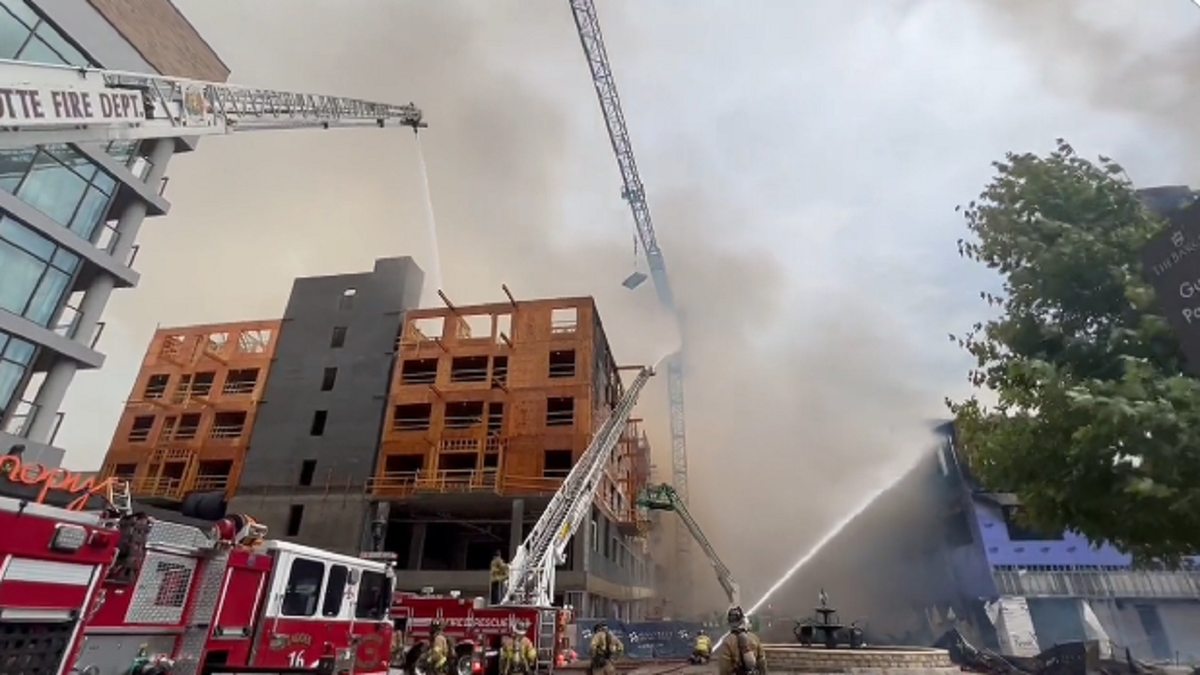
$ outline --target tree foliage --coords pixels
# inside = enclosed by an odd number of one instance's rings
[[[1029,524],[1044,532],[1074,530],[1095,543],[1107,541],[1145,563],[1178,565],[1186,555],[1200,552],[1200,383],[1183,373],[1183,357],[1178,343],[1142,274],[1138,252],[1165,224],[1142,205],[1122,167],[1106,157],[1093,164],[1079,156],[1062,139],[1047,157],[1009,153],[978,200],[962,208],[972,237],[958,242],[960,254],[998,272],[1004,281],[1002,295],[981,294],[1000,314],[955,340],[977,359],[969,378],[974,386],[992,391],[998,402],[987,406],[975,396],[960,402],[947,402],[955,416],[960,444],[977,479],[990,490],[1016,493]]]

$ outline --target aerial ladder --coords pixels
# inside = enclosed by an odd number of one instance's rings
[[[556,566],[566,563],[567,548],[585,516],[589,515],[603,475],[624,432],[642,390],[655,370],[643,366],[630,384],[622,398],[593,436],[591,443],[573,467],[510,562],[508,583],[501,604],[552,607],[554,598]]]
[[[337,96],[280,91],[177,78],[100,69],[0,60],[0,151],[51,143],[100,143],[123,140],[176,139],[229,134],[240,131],[403,126],[416,130],[426,127],[421,110],[412,104],[396,105]]]
[[[658,244],[644,187],[641,181],[623,111],[604,43],[595,6],[592,0],[569,0],[583,51],[588,63],[594,86],[622,181],[622,196],[631,208],[637,234],[659,302],[681,324],[663,254]],[[686,504],[688,497],[688,484],[683,376],[683,345],[679,350],[667,358],[667,368],[672,450],[672,484],[679,499]],[[686,533],[677,530],[675,565],[678,573],[687,575],[690,568],[690,541]],[[645,275],[635,272],[623,282],[627,288],[633,289],[645,281]],[[683,328],[680,324],[680,339],[683,340]]]
[[[722,561],[674,488],[667,484],[646,487],[639,496],[637,502],[638,506],[651,510],[662,511],[673,511],[677,514],[689,533],[702,549],[715,571],[718,581],[725,592],[731,606],[740,606],[740,586],[733,578],[731,571]]]

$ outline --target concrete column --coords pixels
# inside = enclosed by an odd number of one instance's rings
[[[73,361],[65,360],[51,368],[35,400],[39,412],[30,425],[27,436],[31,441],[47,443],[54,428],[55,419],[78,366]],[[79,342],[89,341],[115,287],[113,278],[105,274],[98,274],[86,293],[79,309],[80,315],[74,339]],[[112,251],[113,257],[123,262],[131,251],[146,215],[147,207],[145,203],[135,199],[125,209],[118,219],[117,229],[118,239]],[[149,155],[152,166],[146,178],[146,182],[153,185],[160,181],[174,150],[174,142],[171,138],[156,141]]]
[[[412,535],[410,542],[407,565],[405,569],[412,570],[420,570],[427,529],[426,523],[421,522],[413,524]]]
[[[512,560],[524,539],[524,509],[525,503],[523,499],[518,498],[513,500],[512,504],[508,560]]]

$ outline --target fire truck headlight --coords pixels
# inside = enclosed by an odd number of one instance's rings
[[[55,532],[49,547],[53,550],[65,552],[75,552],[83,546],[88,537],[87,529],[81,526],[61,523],[56,525]]]

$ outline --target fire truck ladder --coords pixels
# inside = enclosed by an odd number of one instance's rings
[[[224,135],[239,131],[401,126],[417,129],[425,127],[422,113],[414,104],[396,105],[328,95],[287,92],[144,74],[22,62],[0,59],[0,151],[51,143],[79,143]]]
[[[553,605],[556,566],[565,563],[567,548],[580,523],[591,510],[604,470],[620,440],[642,390],[655,371],[651,368],[642,368],[616,407],[595,434],[590,444],[557,491],[512,560],[507,588],[501,604],[549,607]]]
[[[740,606],[740,587],[734,579],[730,570],[723,562],[673,487],[668,484],[649,486],[638,496],[637,505],[650,510],[667,511],[674,511],[679,517],[692,537],[698,543],[713,567],[718,579],[728,598],[730,605]]]

